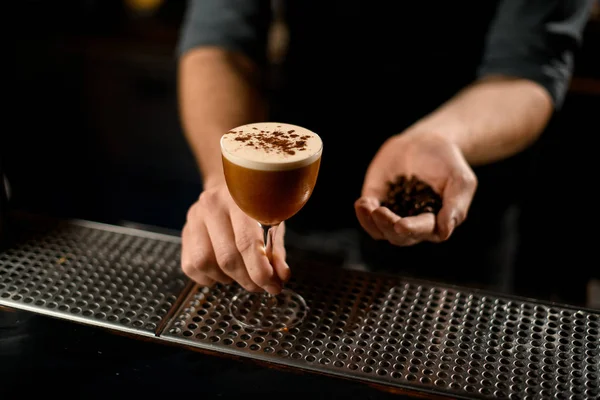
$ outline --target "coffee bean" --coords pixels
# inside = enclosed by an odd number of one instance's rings
[[[437,214],[442,206],[442,198],[433,189],[430,185],[415,176],[408,177],[401,175],[394,180],[388,183],[388,192],[386,198],[382,200],[381,204],[389,209],[396,214],[402,217],[418,215],[422,213],[432,213]]]

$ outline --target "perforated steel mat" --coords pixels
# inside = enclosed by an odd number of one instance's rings
[[[0,305],[23,309],[57,317],[145,335],[154,335],[185,286],[186,281],[179,267],[179,239],[175,237],[81,221],[66,223],[35,220],[39,225],[28,223],[19,227],[15,244],[0,253]]]
[[[595,399],[600,395],[599,366],[599,334],[600,318],[597,313],[587,312],[476,293],[424,283],[345,270],[327,271],[321,270],[312,274],[296,274],[289,287],[305,297],[309,310],[304,323],[285,332],[263,332],[244,329],[233,321],[228,312],[228,303],[238,289],[223,287],[199,289],[191,293],[178,316],[165,331],[163,338],[198,347],[386,385],[455,397],[473,398],[548,399]]]
[[[239,288],[218,286],[211,289],[188,286],[179,269],[179,238],[85,222],[77,222],[30,230],[0,255],[0,305],[12,307],[147,336],[186,347],[239,356],[292,368],[337,376],[409,393],[455,398],[565,399],[596,399],[600,397],[600,313],[430,283],[314,265],[310,261],[290,260],[295,276],[288,286],[303,296],[307,304],[306,317],[300,325],[282,332],[264,332],[241,328],[229,315],[228,306]]]

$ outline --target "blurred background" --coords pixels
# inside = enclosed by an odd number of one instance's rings
[[[111,223],[131,222],[178,230],[183,226],[187,209],[197,199],[202,183],[180,127],[177,105],[175,48],[186,3],[182,0],[65,0],[58,2],[22,0],[8,4],[7,20],[13,27],[9,32],[11,46],[5,59],[10,64],[6,78],[8,101],[7,123],[1,133],[0,154],[5,174],[11,179],[11,207],[57,216],[82,218]],[[600,225],[594,192],[598,183],[598,149],[591,144],[600,132],[600,2],[596,2],[595,11],[585,32],[583,49],[577,55],[575,73],[566,103],[541,140],[539,156],[529,187],[525,223],[521,230],[526,244],[522,250],[518,280],[520,294],[581,304],[585,303],[586,290],[592,290],[592,281],[600,276],[600,263],[596,257],[597,229]],[[282,56],[285,43],[285,24],[276,21],[272,30],[271,55],[273,64]]]

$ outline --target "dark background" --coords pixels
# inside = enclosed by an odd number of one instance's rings
[[[8,105],[7,123],[1,134],[0,154],[12,185],[12,206],[42,213],[116,223],[131,221],[175,229],[182,227],[187,209],[199,195],[201,185],[194,162],[181,131],[177,107],[175,45],[186,1],[168,0],[151,13],[134,12],[124,1],[109,0],[67,1],[55,2],[23,0],[11,3],[5,15],[11,28],[6,81]],[[538,160],[529,185],[526,219],[521,231],[524,240],[518,276],[519,294],[580,304],[585,301],[585,287],[589,279],[600,274],[595,248],[600,220],[595,210],[598,163],[597,148],[592,144],[599,134],[600,88],[600,22],[591,21],[586,31],[583,50],[577,55],[575,78],[563,109],[556,117],[539,143]]]

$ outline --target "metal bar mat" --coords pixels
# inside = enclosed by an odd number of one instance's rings
[[[596,313],[506,298],[397,278],[345,270],[324,271],[302,274],[302,266],[292,263],[296,278],[288,286],[305,297],[308,308],[307,319],[300,325],[283,332],[263,332],[244,329],[231,318],[228,305],[238,289],[219,286],[210,290],[200,288],[191,293],[178,316],[166,329],[162,338],[197,347],[380,384],[457,398],[562,399],[594,399],[599,397],[599,337],[600,315]]]
[[[0,253],[0,305],[6,306],[107,328],[153,337],[185,286],[186,281],[179,267],[179,238],[136,230],[82,221],[67,222],[34,220],[17,228],[15,244]]]
[[[286,331],[266,332],[241,328],[228,313],[229,303],[240,288],[220,286],[188,290],[179,266],[179,241],[176,237],[85,222],[62,224],[28,234],[0,254],[0,305],[147,336],[155,336],[156,340],[223,354],[235,355],[292,368],[337,376],[406,392],[454,398],[563,399],[595,399],[600,397],[600,312],[584,310],[419,281],[319,266],[310,261],[290,260],[295,275],[288,286],[303,296],[307,302],[306,318],[301,324]]]

